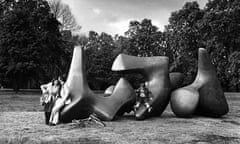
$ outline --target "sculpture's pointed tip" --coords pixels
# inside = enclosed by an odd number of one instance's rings
[[[199,48],[198,53],[198,60],[199,58],[198,64],[198,68],[204,70],[210,70],[215,71],[215,68],[212,63],[210,59],[210,57],[206,49],[204,48]]]
[[[117,88],[122,88],[120,87],[125,88],[126,88],[130,90],[130,91],[134,91],[133,87],[131,85],[125,78],[121,77],[118,81],[115,87],[115,91]]]
[[[205,60],[203,59],[208,60],[210,61],[209,55],[206,49],[204,48],[199,48],[198,51],[198,55],[199,59],[202,59]]]
[[[205,51],[206,53],[206,49],[204,48],[199,48],[199,53],[200,51],[203,52]]]
[[[79,46],[75,46],[73,51],[73,55],[70,68],[69,70],[68,77],[66,81],[66,84],[70,87],[75,87],[73,86],[77,84],[75,83],[81,83],[85,85],[87,85],[86,74],[85,66],[84,55],[84,51],[83,47]]]
[[[134,94],[135,94],[134,90],[131,85],[125,78],[121,77],[118,81],[116,85],[115,86],[113,93],[117,92],[115,91],[119,89],[124,89],[124,90],[128,89],[130,92],[134,92]]]
[[[125,68],[123,67],[124,65],[124,60],[125,54],[119,54],[115,59],[114,61],[111,69],[113,70],[111,71],[117,71]]]
[[[82,46],[78,45],[76,46],[74,47],[76,48],[84,48]]]

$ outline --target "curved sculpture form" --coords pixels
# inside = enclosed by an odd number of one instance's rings
[[[116,85],[112,85],[110,86],[104,91],[104,95],[111,95],[113,93],[115,86]]]
[[[184,77],[184,75],[182,73],[178,72],[173,72],[169,74],[170,81],[171,85],[171,90],[174,90],[182,86],[183,81]],[[117,113],[118,116],[120,116],[124,115],[125,111],[126,112],[128,113],[134,110],[133,108],[135,104],[136,100],[132,100],[132,101],[128,103],[123,106],[122,107]],[[114,90],[115,85],[112,85],[110,86],[106,89],[104,93],[106,97],[107,96],[108,96],[112,94]],[[156,115],[157,117],[157,114]]]
[[[182,86],[182,84],[184,79],[184,75],[182,73],[178,72],[173,72],[169,73],[170,82],[171,86],[171,91],[172,91]],[[159,114],[158,113],[154,114],[156,113],[151,114],[154,116],[158,116]]]
[[[228,105],[216,73],[215,69],[210,60],[209,56],[207,52],[204,48],[200,48],[199,50],[198,57],[198,72],[196,78],[193,83],[185,87],[181,88],[178,89],[173,92],[172,91],[171,100],[171,106],[173,111],[177,116],[184,117],[188,117],[195,113],[202,115],[213,117],[219,117],[226,114],[229,110]]]
[[[183,73],[177,72],[173,72],[169,73],[169,76],[172,90],[174,90],[181,87],[183,82],[184,77]],[[112,85],[108,87],[104,92],[105,95],[111,95],[113,93],[115,86],[116,85]]]
[[[191,117],[194,113],[197,107],[199,100],[199,93],[197,89],[191,86],[185,86],[187,87],[180,88],[176,90],[171,93],[171,97],[170,102],[172,110],[176,116],[181,117]]]
[[[171,89],[174,90],[181,87],[184,79],[184,77],[183,73],[177,72],[172,72],[168,74],[170,75],[169,76],[171,85]],[[112,85],[108,87],[104,92],[105,95],[111,95],[113,92],[115,87],[116,86]]]
[[[171,88],[170,87],[169,72],[168,71],[169,61],[168,57],[163,56],[149,57],[139,57],[131,56],[123,54],[119,54],[121,55],[118,55],[114,62],[112,66],[112,70],[115,71],[130,72],[134,72],[142,74],[146,79],[147,86],[146,84],[146,86],[151,93],[152,95],[152,99],[149,103],[149,104],[152,108],[152,110],[153,111],[149,112],[145,105],[141,105],[139,109],[136,111],[135,116],[138,119],[144,119],[154,114],[155,115],[156,114],[160,115],[165,109],[169,101],[170,97],[169,93],[170,93]]]
[[[119,109],[126,103],[130,101],[135,98],[135,94],[134,90],[131,86],[125,79],[121,78],[116,85],[115,89],[112,95],[108,97],[105,97],[97,95],[90,89],[87,82],[86,75],[84,57],[84,50],[80,47],[75,47],[74,50],[70,69],[66,83],[66,85],[69,89],[71,98],[71,103],[63,108],[61,112],[61,121],[65,122],[69,122],[74,119],[87,118],[92,113],[96,114],[99,119],[104,120],[112,120],[116,114]]]

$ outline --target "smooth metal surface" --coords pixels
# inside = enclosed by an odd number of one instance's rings
[[[184,75],[182,73],[178,72],[173,72],[169,74],[170,81],[171,85],[171,90],[174,90],[182,86],[182,84],[184,79]],[[121,107],[122,108],[118,111],[117,115],[120,116],[124,115],[124,113],[128,113],[134,110],[133,109],[133,108],[136,102],[136,100],[132,100],[132,101],[128,103]],[[104,93],[106,95],[104,96],[109,96],[113,93],[114,89],[114,87],[116,86],[112,85],[110,86],[106,89]],[[155,115],[158,116],[158,114]]]
[[[115,88],[115,85],[112,85],[108,87],[104,92],[105,95],[111,95],[113,92]]]
[[[210,58],[207,52],[204,48],[200,48],[199,50],[198,57],[198,72],[196,77],[193,83],[185,87],[181,88],[178,89],[173,92],[171,96],[171,104],[173,112],[178,116],[185,117],[186,117],[193,114],[193,113],[212,117],[219,117],[228,113],[229,109],[225,96],[220,83],[217,77],[216,71],[214,67],[211,62]],[[188,99],[186,98],[185,102],[180,102],[185,96],[190,98]],[[190,105],[187,107],[186,109],[186,105]]]
[[[114,62],[112,66],[112,70],[114,71],[118,71],[134,73],[139,73],[143,75],[145,77],[146,81],[146,86],[151,93],[152,95],[152,99],[149,103],[152,108],[152,110],[150,113],[146,107],[147,106],[141,105],[139,108],[136,112],[135,115],[136,118],[141,120],[146,118],[152,115],[161,115],[162,113],[165,109],[168,103],[170,98],[170,94],[169,94],[171,89],[169,77],[169,70],[168,72],[169,65],[169,61],[168,57],[163,56],[149,57],[141,57],[131,56],[123,54],[119,54],[121,55],[118,55]]]
[[[68,105],[65,106],[61,112],[61,120],[64,122],[68,122],[74,119],[78,119],[87,118],[91,114],[95,113],[99,119],[104,120],[112,120],[116,114],[119,109],[126,103],[130,101],[135,98],[135,94],[134,90],[128,82],[122,77],[117,83],[114,91],[112,95],[108,97],[105,97],[97,95],[89,88],[88,83],[86,77],[85,63],[84,56],[84,52],[83,48],[79,47],[75,47],[72,59],[72,61],[67,80],[66,85],[69,89],[72,102]]]

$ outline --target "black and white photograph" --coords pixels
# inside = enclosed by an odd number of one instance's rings
[[[0,144],[240,144],[240,0],[0,0]]]

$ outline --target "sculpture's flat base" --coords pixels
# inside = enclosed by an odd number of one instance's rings
[[[98,127],[84,128],[79,128],[71,129],[70,124],[60,125],[53,127],[46,126],[44,123],[44,119],[43,112],[38,112],[40,109],[33,109],[34,104],[39,108],[39,95],[33,96],[34,98],[30,96],[10,96],[0,95],[0,111],[5,111],[0,113],[0,144],[9,143],[54,143],[58,144],[65,143],[117,143],[156,143],[202,143],[240,143],[240,93],[235,94],[226,94],[229,103],[230,111],[227,115],[220,119],[197,117],[189,119],[176,118],[169,107],[168,107],[161,117],[153,118],[142,121],[136,121],[133,116],[129,115],[120,118],[115,121],[110,122],[106,122],[106,127],[102,128]],[[17,113],[16,109],[9,109],[5,107],[15,107],[16,104],[21,111]],[[14,112],[5,112],[9,110]]]

